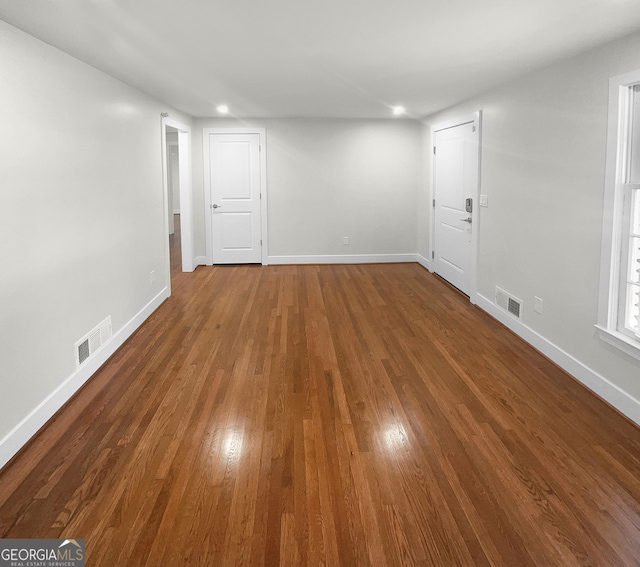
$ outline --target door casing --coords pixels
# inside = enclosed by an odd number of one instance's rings
[[[204,178],[204,202],[206,227],[206,265],[213,265],[212,235],[211,208],[211,175],[210,152],[210,134],[258,134],[260,142],[260,185],[261,201],[260,205],[262,246],[261,253],[261,265],[268,265],[268,233],[267,210],[266,155],[266,128],[203,128],[203,156]]]

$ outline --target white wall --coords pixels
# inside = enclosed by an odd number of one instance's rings
[[[0,229],[0,389],[0,467],[29,436],[86,377],[75,374],[74,343],[110,314],[116,341],[122,340],[137,322],[166,293],[169,276],[161,158],[161,112],[168,109],[151,98],[0,21],[0,124],[0,188],[4,212]],[[150,270],[156,271],[156,283],[150,284]]]
[[[640,362],[601,342],[594,329],[597,317],[608,104],[609,77],[640,68],[640,33],[559,63],[428,119],[431,124],[479,109],[483,111],[481,192],[488,195],[489,208],[479,208],[480,224],[478,292],[492,302],[496,284],[524,300],[524,326],[519,330],[541,345],[564,352],[575,371],[585,381],[593,380],[602,395],[615,402],[616,394],[627,408],[635,408],[635,420],[640,419]],[[533,312],[534,295],[544,299],[544,311],[541,316]]]
[[[200,119],[194,124],[196,134],[208,127],[265,127],[267,134],[267,163],[269,254],[271,258],[321,256],[416,254],[417,247],[418,216],[416,209],[420,188],[424,189],[424,181],[420,174],[422,166],[422,128],[419,122],[408,120],[321,120],[293,119],[237,121],[218,119]],[[194,211],[202,211],[195,222],[196,255],[205,256],[203,176],[201,144],[196,143],[194,149]],[[349,246],[343,246],[343,236],[349,236]]]
[[[180,214],[180,196],[179,185],[178,132],[168,132],[166,136],[167,144],[167,181],[172,199],[171,214]]]
[[[171,178],[170,177],[172,200],[172,212],[175,214],[180,214],[180,202],[179,169],[179,154],[177,145],[169,146]]]
[[[421,177],[423,189],[419,191],[417,206],[418,224],[418,240],[417,247],[418,257],[421,264],[428,266],[431,260],[430,235],[431,191],[430,190],[431,182],[432,148],[430,127],[426,122],[422,127],[421,154]]]

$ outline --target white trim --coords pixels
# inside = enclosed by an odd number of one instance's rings
[[[167,158],[167,141],[166,116],[161,116],[161,155],[163,198],[164,226],[164,247],[165,263],[163,272],[164,282],[169,289],[169,295],[171,292],[171,278],[170,255],[169,237],[174,233],[173,221],[169,219],[169,171],[169,164]]]
[[[433,268],[430,260],[426,258],[420,254],[417,254],[417,262],[431,272],[433,272]]]
[[[624,352],[635,359],[640,360],[640,343],[632,338],[622,333],[615,331],[596,325],[599,337],[605,342]]]
[[[176,121],[168,117],[162,117],[162,150],[164,201],[165,199],[166,234],[169,235],[168,216],[168,181],[167,176],[166,145],[167,126],[178,129],[179,165],[179,182],[181,225],[181,244],[182,272],[192,272],[194,268],[193,251],[193,225],[191,169],[192,163],[190,139],[191,135],[191,128],[187,125]],[[166,272],[167,284],[170,289],[170,265],[168,241],[167,237],[166,250],[167,265]]]
[[[478,293],[475,297],[477,305],[554,362],[567,372],[634,422],[640,425],[640,401],[636,399],[602,376],[518,320],[509,315],[484,296]]]
[[[430,133],[430,189],[429,193],[430,247],[429,253],[433,255],[435,239],[435,209],[432,205],[434,197],[435,175],[435,159],[433,151],[435,133],[444,130],[465,124],[474,123],[476,127],[475,140],[477,151],[477,174],[475,192],[473,198],[474,207],[471,240],[471,255],[469,296],[472,303],[477,291],[477,281],[478,259],[480,224],[480,216],[479,197],[481,190],[481,154],[482,110],[477,111],[430,126]],[[435,270],[435,266],[432,262],[431,272]]]
[[[268,259],[269,264],[276,264],[280,265],[291,264],[347,264],[370,263],[395,263],[418,262],[418,254],[364,254],[362,255],[300,255],[278,256],[270,256]]]
[[[268,222],[266,160],[267,144],[265,128],[203,128],[203,150],[205,226],[206,240],[206,265],[213,265],[212,234],[210,207],[211,203],[210,162],[210,149],[209,135],[214,134],[258,134],[260,149],[260,180],[261,206],[261,234],[262,238],[261,259],[262,266],[269,264],[268,246]]]
[[[198,256],[194,258],[194,263],[196,266],[201,265],[207,265],[207,260],[206,256]]]
[[[454,118],[435,124],[431,126],[432,132],[439,131],[459,126],[465,124],[474,122],[478,117],[478,111],[458,116]]]
[[[169,288],[167,286],[157,295],[114,335],[84,366],[75,372],[51,393],[0,441],[0,469],[4,466],[91,377],[137,329],[170,295]]]
[[[174,209],[173,212],[174,215],[179,215],[181,214],[179,209]]]

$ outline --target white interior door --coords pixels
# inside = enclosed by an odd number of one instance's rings
[[[475,121],[434,130],[434,145],[435,149],[433,183],[434,211],[434,271],[467,295],[470,295],[471,285],[472,251],[472,239],[477,211],[476,195],[478,187],[478,147]]]
[[[217,134],[209,134],[211,209],[212,256],[214,264],[245,263],[261,263],[262,255],[261,247],[260,142],[260,134]]]

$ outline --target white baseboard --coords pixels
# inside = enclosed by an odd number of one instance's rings
[[[417,254],[417,262],[428,270],[432,272],[431,262],[430,260],[419,254]]]
[[[174,215],[180,215],[180,210],[178,209],[174,209],[173,212]]]
[[[538,350],[630,419],[640,426],[640,401],[636,399],[602,376],[521,322],[502,310],[481,294],[475,294],[475,303],[484,310]]]
[[[347,264],[370,263],[392,263],[417,262],[417,256],[414,252],[413,254],[375,254],[353,255],[302,255],[280,256],[268,256],[268,263],[271,265],[300,264]]]
[[[206,256],[199,256],[194,258],[194,266],[202,265],[206,265],[207,263],[207,261]]]
[[[41,429],[41,428],[86,382],[104,363],[169,296],[169,288],[165,288],[145,306],[110,339],[85,365],[68,378],[34,409],[12,430],[0,441],[0,469]]]

